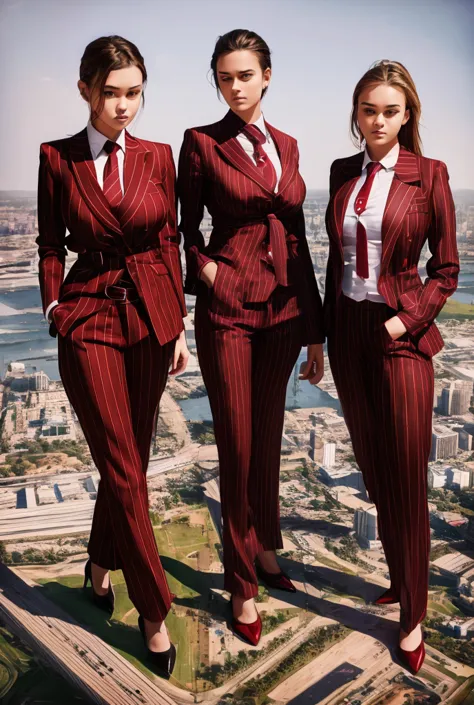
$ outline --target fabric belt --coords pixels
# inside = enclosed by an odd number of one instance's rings
[[[78,262],[85,265],[95,268],[100,269],[104,267],[112,269],[118,269],[126,267],[128,261],[131,257],[141,255],[145,253],[149,254],[150,261],[156,261],[156,254],[161,252],[160,248],[150,247],[144,250],[126,254],[97,250],[90,250],[78,254]]]

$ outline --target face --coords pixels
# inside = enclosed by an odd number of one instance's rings
[[[368,147],[390,146],[398,141],[398,134],[402,125],[406,124],[410,117],[410,112],[406,108],[406,101],[404,92],[395,87],[384,84],[375,84],[365,89],[360,95],[358,100],[357,119],[359,127]]]
[[[90,104],[92,113],[95,113],[100,106],[101,100],[103,100],[103,107],[99,115],[93,121],[95,127],[106,134],[112,131],[118,132],[129,125],[137,113],[140,106],[143,89],[143,78],[141,70],[136,66],[131,66],[110,72],[107,79],[101,96],[98,89],[90,90],[85,83],[79,81],[78,86],[82,96]]]
[[[254,52],[247,50],[242,50],[229,53],[220,57],[217,62],[218,86],[226,102],[235,113],[245,113],[251,111],[260,103],[263,89],[269,85],[272,70],[269,68],[262,72],[258,58]]]

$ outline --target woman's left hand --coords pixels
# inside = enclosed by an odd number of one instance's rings
[[[402,336],[407,330],[403,322],[398,316],[395,316],[390,319],[386,320],[384,324],[392,340],[396,340]]]
[[[310,384],[315,385],[319,383],[323,377],[324,373],[324,361],[323,344],[312,344],[307,346],[307,359],[306,363],[302,363],[299,378],[308,380]]]
[[[189,351],[187,347],[185,335],[185,331],[183,330],[176,341],[174,350],[172,368],[169,373],[171,375],[177,375],[185,370],[190,356]]]

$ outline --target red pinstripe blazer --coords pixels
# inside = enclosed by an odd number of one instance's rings
[[[378,290],[389,306],[397,310],[400,318],[417,343],[419,351],[434,356],[443,346],[443,341],[434,321],[449,296],[456,290],[459,267],[456,239],[455,209],[449,184],[447,168],[443,162],[416,155],[401,147],[382,222],[382,257],[378,285]],[[330,252],[327,270],[325,302],[325,319],[327,324],[331,305],[341,293],[344,262],[342,240],[344,218],[350,195],[362,172],[363,152],[348,158],[336,160],[332,165],[330,179],[330,199],[326,215],[326,227],[330,242]],[[423,283],[417,270],[422,249],[427,239],[431,255],[427,263],[427,278]]]
[[[54,321],[60,334],[64,336],[73,324],[91,315],[110,302],[103,294],[105,287],[119,281],[127,269],[147,310],[159,341],[161,345],[177,336],[183,328],[182,318],[186,315],[179,250],[179,235],[176,225],[175,170],[170,146],[138,139],[126,133],[126,144],[124,164],[124,196],[118,207],[112,210],[98,183],[86,133],[85,129],[75,136],[41,145],[38,196],[38,215],[39,277],[44,311],[56,299],[60,302],[54,313]],[[106,252],[110,263],[95,269],[76,261],[63,282],[66,249],[77,253]]]
[[[185,132],[178,168],[178,190],[181,206],[180,230],[183,234],[187,260],[186,293],[197,294],[200,270],[207,262],[219,260],[220,282],[225,275],[228,290],[232,291],[239,304],[266,302],[277,286],[274,270],[266,248],[270,228],[284,228],[288,252],[287,269],[289,283],[296,287],[299,303],[305,319],[305,343],[323,342],[322,307],[305,234],[305,224],[302,206],[306,191],[304,183],[298,171],[298,150],[296,140],[266,123],[268,129],[276,145],[281,162],[282,172],[277,193],[271,191],[262,177],[261,172],[248,157],[235,137],[245,123],[230,110],[221,121],[207,126],[190,129]],[[213,228],[207,248],[200,229],[205,205],[212,217]]]

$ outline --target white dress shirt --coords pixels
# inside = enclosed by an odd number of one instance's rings
[[[278,186],[281,176],[282,171],[281,164],[277,150],[273,140],[266,128],[263,115],[262,113],[255,123],[251,123],[261,130],[261,131],[266,137],[266,141],[262,146],[262,147],[268,156],[274,167],[276,172],[277,180],[275,187],[275,193],[278,189]],[[254,145],[244,132],[240,132],[237,136],[237,139],[254,164],[256,164],[256,161],[254,157]]]
[[[380,270],[382,251],[382,221],[389,192],[394,176],[394,168],[397,162],[399,154],[398,142],[392,149],[380,162],[384,168],[375,174],[366,209],[360,216],[360,220],[366,229],[368,245],[368,253],[369,275],[368,279],[361,279],[356,272],[356,243],[357,223],[359,218],[355,212],[354,205],[357,196],[367,177],[367,165],[371,160],[366,150],[364,156],[362,172],[350,196],[344,218],[343,231],[344,270],[342,286],[343,294],[357,301],[368,299],[376,302],[385,303],[385,299],[378,291],[377,287]]]
[[[90,120],[87,125],[87,135],[92,158],[93,160],[99,185],[103,190],[103,178],[105,166],[109,155],[103,148],[108,138],[93,127]],[[125,143],[125,130],[122,130],[117,138],[116,143],[120,148],[117,153],[119,177],[122,193],[124,193],[123,173],[124,169]],[[50,313],[58,303],[57,299],[49,304],[45,313],[45,318],[51,323]]]

